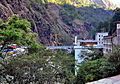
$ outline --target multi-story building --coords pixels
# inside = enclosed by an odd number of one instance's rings
[[[117,31],[116,29],[117,39],[116,37],[117,41],[117,45],[120,45],[120,21],[117,25]]]
[[[103,46],[104,46],[104,42],[103,38],[106,36],[108,36],[108,32],[104,32],[106,33],[96,33],[95,39],[98,43],[98,45]]]
[[[117,26],[117,28],[115,32],[110,36],[108,35],[109,36],[104,36],[103,41],[104,39],[104,46],[103,51],[104,53],[108,53],[112,51],[112,49],[114,46],[115,45],[120,45],[120,23],[118,23]]]
[[[114,37],[110,36],[105,36],[104,39],[104,44],[103,53],[105,54],[112,51],[112,38]]]

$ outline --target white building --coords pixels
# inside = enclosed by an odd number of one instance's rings
[[[104,32],[106,33],[96,33],[95,39],[98,43],[98,45],[103,46],[104,46],[104,37],[107,36],[108,36],[108,32]]]

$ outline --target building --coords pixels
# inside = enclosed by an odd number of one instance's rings
[[[106,36],[102,39],[104,39],[104,45],[103,52],[104,54],[108,53],[112,51],[112,38],[114,37],[110,36]]]
[[[95,40],[78,40],[78,42],[80,45],[81,46],[88,47],[97,46],[98,42]]]
[[[79,40],[78,41],[77,36],[75,36],[75,41],[74,45],[77,46],[85,46],[83,47],[88,46],[86,47],[93,46],[97,46],[98,44],[97,40]]]
[[[106,36],[108,36],[108,32],[104,32],[106,33],[96,33],[95,39],[98,43],[98,45],[103,46],[104,46],[104,42],[103,38]]]
[[[116,45],[120,45],[120,23],[118,23],[117,26],[117,28],[115,32],[110,36],[110,35],[106,36],[105,35],[103,39],[104,41],[104,45],[103,52],[106,54],[112,52],[113,47]]]
[[[117,35],[117,39],[116,37],[117,41],[117,45],[120,45],[120,22],[118,22],[117,27],[116,33]]]

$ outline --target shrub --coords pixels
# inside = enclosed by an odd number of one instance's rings
[[[108,54],[107,58],[108,56],[108,61],[116,68],[116,72],[113,74],[120,74],[119,72],[120,70],[120,45],[119,47],[118,45],[114,47],[112,53]]]
[[[80,65],[79,69],[78,74],[79,75],[83,78],[84,78],[84,79],[83,83],[85,80],[85,82],[97,80],[102,78],[107,77],[111,75],[115,72],[115,67],[110,64],[112,63],[110,63],[105,59],[101,58],[103,59],[92,60],[94,61],[88,61],[81,64]]]

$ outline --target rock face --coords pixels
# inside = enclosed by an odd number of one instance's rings
[[[55,12],[51,10],[52,6],[51,7],[50,9],[48,5],[48,7],[44,5],[36,3],[35,1],[29,0],[1,0],[0,3],[0,18],[5,20],[9,17],[15,14],[23,18],[25,18],[32,22],[32,26],[33,30],[34,31],[38,33],[40,42],[44,44],[49,45],[51,36],[51,34],[55,33],[58,34],[62,35],[61,41],[63,39],[64,41],[63,35],[66,35],[64,36],[69,37],[67,33],[66,34],[65,29],[69,29],[70,28],[63,23],[62,22],[56,14],[53,13]],[[59,9],[59,6],[57,6],[52,9]],[[55,13],[60,12],[56,10]],[[70,40],[71,40],[71,38],[67,38]]]
[[[72,31],[71,27],[70,27],[64,23],[61,19],[61,17],[59,15],[59,11],[61,8],[60,6],[52,4],[46,5],[39,4],[35,2],[28,0],[1,0],[0,3],[0,18],[6,20],[11,16],[15,14],[21,16],[19,17],[25,18],[32,22],[33,31],[37,32],[39,36],[39,41],[44,44],[47,45],[51,45],[51,41],[54,41],[55,38],[54,37],[53,38],[54,34],[57,34],[61,37],[57,37],[56,39],[61,42],[69,44],[72,43],[72,37],[75,35],[72,35],[71,31]]]
[[[61,10],[67,11],[65,10],[64,10],[63,6],[56,5],[51,3],[49,4],[44,4],[36,2],[34,1],[36,0],[0,0],[0,18],[6,20],[11,16],[15,14],[21,17],[30,20],[32,24],[32,30],[37,33],[38,33],[39,39],[40,42],[46,45],[52,45],[54,43],[61,44],[59,43],[67,44],[71,44],[73,42],[75,34],[76,36],[77,34],[80,38],[85,39],[90,38],[89,33],[91,27],[91,23],[85,22],[77,18],[75,18],[71,21],[69,21],[70,25],[66,24],[63,20],[69,20],[71,17],[68,16],[69,14],[65,16],[64,15],[60,15],[61,11],[60,13]],[[40,1],[42,0],[38,0]]]

